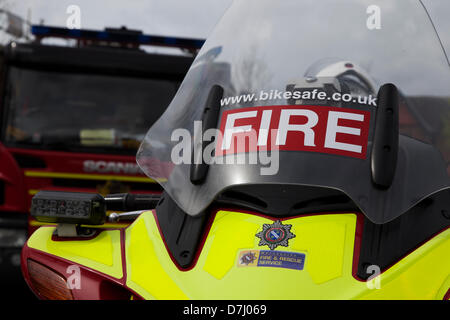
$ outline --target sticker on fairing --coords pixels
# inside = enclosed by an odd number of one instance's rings
[[[345,108],[318,106],[306,106],[288,105],[286,106],[271,106],[242,108],[223,111],[219,127],[221,135],[218,140],[216,151],[216,156],[276,149],[282,151],[305,151],[339,155],[362,159],[366,158],[371,112],[367,111]]]
[[[290,269],[297,270],[303,270],[305,262],[306,255],[302,253],[292,252],[279,251],[259,250],[248,250],[239,252],[239,258],[237,264],[238,267],[273,267]]]

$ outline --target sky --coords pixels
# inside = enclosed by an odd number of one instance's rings
[[[80,7],[81,13],[81,28],[102,29],[106,27],[119,27],[125,24],[128,28],[143,30],[145,33],[184,37],[206,38],[233,0],[0,0],[0,4],[5,1],[11,11],[26,18],[30,9],[32,23],[39,23],[42,18],[47,25],[64,26],[69,16],[66,12],[69,5],[76,5]],[[450,48],[450,37],[449,0],[422,0],[429,8],[429,12],[433,19],[437,21],[437,28],[447,33],[441,37],[445,47]]]
[[[148,34],[183,37],[206,38],[229,6],[233,0],[0,0],[0,5],[5,2],[8,9],[22,17],[27,17],[29,11],[31,15],[31,21],[35,24],[40,23],[42,19],[46,25],[65,26],[69,16],[66,9],[72,5],[77,5],[81,11],[81,27],[91,29],[102,29],[106,27],[120,27],[124,25],[131,29],[139,29]],[[440,34],[442,42],[448,53],[450,49],[450,0],[421,0],[426,6]]]
[[[81,12],[81,27],[89,29],[102,29],[106,27],[119,27],[124,25],[130,29],[138,29],[150,34],[184,37],[206,38],[233,0],[125,0],[4,0],[0,0],[6,2],[11,11],[25,18],[31,9],[31,22],[37,24],[43,19],[46,25],[65,26],[69,16],[66,12],[69,5],[77,5]]]

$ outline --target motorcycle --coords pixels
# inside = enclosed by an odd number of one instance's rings
[[[31,213],[37,220],[57,225],[42,226],[30,237],[22,251],[22,273],[31,290],[41,299],[440,299],[450,299],[450,91],[450,67],[437,33],[420,1],[300,1],[238,0],[233,3],[204,45],[167,110],[149,130],[137,154],[137,162],[142,170],[163,187],[164,192],[158,196],[119,194],[102,197],[98,195],[41,191],[33,199]],[[366,24],[368,6],[376,6],[382,16],[379,29]],[[130,221],[126,228],[100,227],[107,221]],[[403,22],[402,16],[408,16],[414,24]],[[118,212],[107,216],[106,211]]]

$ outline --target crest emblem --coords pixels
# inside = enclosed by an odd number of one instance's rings
[[[248,252],[244,254],[243,254],[240,259],[239,261],[240,265],[244,265],[248,266],[249,264],[253,264],[257,258],[255,252]]]
[[[271,224],[263,224],[263,230],[255,235],[260,239],[259,246],[263,246],[266,245],[272,250],[279,246],[288,247],[288,240],[293,238],[296,236],[290,231],[292,226],[293,225],[284,225],[278,220]]]

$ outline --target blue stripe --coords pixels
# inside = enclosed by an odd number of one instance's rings
[[[88,30],[70,29],[44,26],[32,25],[31,30],[32,34],[36,36],[59,37],[65,37],[79,39],[87,38],[90,39],[95,38],[126,43],[135,43],[147,45],[164,45],[200,49],[203,45],[205,41],[201,39],[195,39],[171,37],[156,36],[140,34],[140,35],[129,34],[123,33],[122,35],[118,29],[118,33],[102,31]]]

